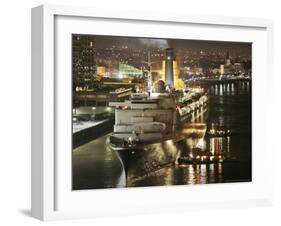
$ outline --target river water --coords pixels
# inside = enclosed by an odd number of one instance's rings
[[[187,137],[186,141],[189,145],[186,150],[182,150],[182,155],[188,156],[193,148],[199,147],[203,150],[209,151],[212,155],[220,157],[223,161],[218,163],[200,164],[184,164],[168,166],[153,172],[130,184],[126,184],[125,172],[117,154],[105,145],[108,134],[73,150],[73,189],[92,189],[99,188],[152,186],[173,185],[200,184],[216,183],[239,182],[246,182],[251,181],[251,113],[251,82],[234,82],[236,83],[217,84],[205,86],[210,98],[208,111],[195,119],[190,123],[195,129],[197,125],[205,124],[208,132],[212,130],[230,132],[226,135],[222,135],[214,134],[210,136],[206,135],[200,139],[191,137]]]

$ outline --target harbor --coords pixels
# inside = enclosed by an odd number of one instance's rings
[[[197,62],[192,68],[183,67],[184,62],[180,51],[174,48],[168,47],[161,49],[157,49],[157,54],[150,52],[153,50],[144,51],[144,60],[135,61],[135,65],[141,63],[140,69],[118,60],[119,70],[112,70],[113,66],[98,66],[92,71],[93,66],[86,66],[87,72],[80,71],[80,60],[81,55],[77,55],[77,76],[74,81],[72,129],[72,190],[152,186],[244,182],[252,181],[251,110],[251,62],[246,58],[240,63],[238,58],[232,60],[228,50],[225,56],[225,60],[217,60],[222,56],[209,54],[200,51],[199,56],[190,54],[192,60],[188,61],[190,65]],[[86,48],[88,57],[93,45],[91,37],[85,36],[85,41],[90,45]],[[127,46],[120,46],[117,56],[127,52]],[[90,62],[97,53],[95,51],[86,62]],[[213,58],[213,62],[208,64],[202,62]],[[87,75],[93,72],[97,74],[94,78]],[[201,69],[200,64],[205,65]]]
[[[217,183],[242,181],[243,182],[251,181],[251,153],[244,150],[251,150],[251,137],[250,133],[251,127],[251,123],[247,120],[247,116],[251,114],[248,106],[250,102],[249,93],[251,89],[243,88],[242,82],[235,86],[234,90],[228,90],[226,97],[223,97],[218,85],[218,90],[211,88],[212,94],[210,97],[209,109],[208,113],[194,120],[193,124],[189,124],[189,128],[195,130],[203,124],[211,130],[215,123],[219,122],[224,114],[225,118],[222,122],[230,130],[234,132],[227,136],[204,136],[198,144],[198,139],[193,136],[187,137],[186,142],[191,146],[187,146],[182,151],[184,157],[189,157],[191,150],[196,151],[196,147],[205,147],[208,151],[216,156],[212,161],[204,161],[204,154],[197,160],[192,159],[192,161],[180,161],[176,164],[167,166],[148,173],[146,175],[135,180],[130,184],[126,184],[125,171],[119,158],[115,151],[106,148],[106,138],[109,134],[90,142],[75,149],[73,154],[74,162],[74,179],[75,189],[85,189],[109,187],[148,186],[195,184]],[[238,114],[238,110],[237,105],[243,107],[244,111]],[[235,103],[238,97],[244,97],[239,103]],[[102,156],[98,161],[95,156]],[[247,86],[245,82],[244,86]],[[217,105],[220,105],[219,109]]]

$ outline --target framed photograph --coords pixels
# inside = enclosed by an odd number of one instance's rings
[[[273,178],[268,176],[272,170],[273,150],[267,149],[267,113],[271,106],[270,100],[272,79],[273,21],[261,19],[187,15],[168,13],[106,11],[85,8],[45,5],[32,9],[32,216],[45,220],[183,211],[199,209],[245,207],[271,205],[273,198]]]

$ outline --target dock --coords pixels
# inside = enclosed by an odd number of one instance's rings
[[[75,148],[79,146],[89,142],[102,136],[110,132],[112,132],[114,123],[114,118],[112,117],[110,118],[105,119],[98,121],[90,121],[80,122],[79,124],[73,125],[73,138],[72,142],[73,148]]]

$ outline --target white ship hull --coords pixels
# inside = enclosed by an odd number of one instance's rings
[[[187,120],[182,122],[183,128],[179,128],[177,133],[166,134],[165,136],[159,134],[159,137],[155,136],[155,134],[146,134],[148,139],[143,139],[140,141],[136,142],[136,137],[132,137],[132,143],[124,142],[124,138],[120,139],[114,134],[111,135],[108,141],[111,148],[118,153],[124,167],[126,174],[127,185],[129,186],[135,182],[152,173],[166,166],[175,164],[180,156],[181,154],[181,150],[185,150],[186,147],[182,148],[182,145],[186,145],[185,139],[191,136],[195,136],[201,138],[205,136],[206,128],[205,124],[197,126],[192,125],[191,121],[195,120],[203,114],[205,114],[207,109],[206,107],[201,107],[203,108],[198,109],[197,114]],[[130,133],[125,136],[129,137],[133,135]],[[195,130],[197,134],[193,134]],[[192,129],[188,126],[191,125]]]

